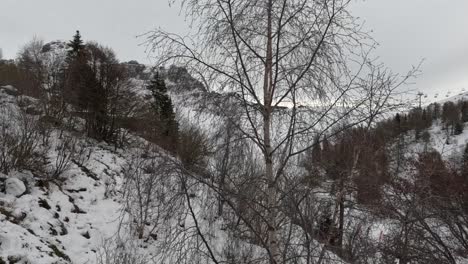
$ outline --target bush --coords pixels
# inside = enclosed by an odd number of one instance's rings
[[[457,122],[454,127],[454,135],[459,135],[463,133],[464,125],[463,123],[459,122]]]
[[[165,153],[161,153],[158,149],[147,146],[142,146],[139,150],[129,158],[127,163],[123,168],[122,172],[124,177],[123,189],[125,202],[124,211],[127,213],[122,221],[122,225],[128,225],[128,232],[133,236],[146,241],[157,238],[165,229],[171,221],[185,212],[181,206],[185,200],[185,196],[177,190],[180,189],[179,182],[175,176],[177,172],[178,164],[172,157],[168,157]]]
[[[77,138],[71,135],[65,134],[53,147],[53,156],[49,157],[50,161],[49,166],[47,173],[47,181],[63,181],[63,174],[69,170],[73,162],[79,162],[83,159],[84,153],[85,148],[80,145]]]
[[[211,154],[209,141],[206,135],[195,126],[194,125],[190,125],[184,128],[179,132],[179,136],[178,155],[183,165],[189,169],[198,170],[203,170],[206,166],[206,158]]]
[[[1,107],[0,112],[4,113],[0,117],[0,171],[5,174],[7,174],[13,170],[22,170],[41,171],[43,162],[42,161],[43,156],[40,152],[40,134],[37,128],[37,123],[34,117],[29,116],[21,111],[13,111],[13,109],[6,107]]]
[[[150,263],[147,256],[143,255],[138,252],[138,246],[136,243],[129,241],[111,240],[104,241],[96,253],[96,264],[143,264]]]

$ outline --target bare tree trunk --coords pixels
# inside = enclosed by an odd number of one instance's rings
[[[271,155],[266,154],[265,157],[267,184],[268,184],[267,189],[268,213],[267,217],[268,225],[268,248],[270,255],[271,263],[276,264],[280,263],[279,259],[280,255],[278,242],[277,237],[277,219],[276,190],[276,182],[274,178],[273,171],[273,164],[272,160]],[[270,138],[270,134],[269,123],[265,131],[265,142],[269,142]],[[268,152],[270,148],[267,143],[266,143],[266,149]],[[265,120],[269,122],[271,120],[267,119]]]
[[[227,134],[224,142],[225,146],[225,148],[223,156],[222,161],[219,178],[219,186],[221,193],[219,197],[218,206],[218,216],[222,216],[223,212],[224,203],[225,186],[226,177],[229,172],[229,159],[231,152],[231,147],[232,129],[233,129],[230,124],[230,122],[228,122],[226,128],[226,132]]]
[[[345,195],[342,195],[339,199],[339,219],[338,232],[338,236],[337,247],[339,248],[340,252],[340,254],[343,249],[343,242],[344,222],[344,213],[345,199]],[[341,190],[344,191],[344,179],[341,179]]]
[[[267,196],[268,212],[267,216],[268,226],[268,249],[270,256],[270,261],[272,264],[276,264],[280,263],[280,253],[277,235],[277,224],[276,183],[273,171],[273,166],[271,140],[272,102],[271,103],[273,89],[272,84],[273,70],[272,33],[272,0],[267,0],[267,14],[268,18],[267,27],[267,42],[266,57],[264,77],[264,125],[263,123],[264,143],[265,172],[267,181]]]

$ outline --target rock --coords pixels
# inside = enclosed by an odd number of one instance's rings
[[[40,199],[39,197],[38,205],[43,208],[47,210],[50,210],[51,208],[51,207],[47,201],[48,200]]]
[[[30,115],[39,115],[43,112],[41,110],[36,107],[32,106],[33,107],[27,107],[25,110],[26,113]]]
[[[18,90],[14,87],[10,85],[5,85],[7,86],[1,86],[0,89],[1,90],[7,94],[9,95],[16,96],[19,94]]]
[[[26,191],[26,187],[24,183],[20,180],[16,178],[8,178],[5,182],[5,190],[6,194],[9,194],[14,196],[17,197],[25,193]]]

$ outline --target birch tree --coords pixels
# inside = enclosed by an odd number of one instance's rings
[[[286,262],[284,258],[285,242],[279,237],[282,216],[281,206],[285,187],[285,172],[298,163],[295,157],[311,149],[315,142],[314,138],[322,138],[325,134],[331,137],[343,130],[362,123],[371,123],[393,107],[400,90],[398,88],[417,72],[417,66],[404,75],[394,74],[370,56],[375,43],[356,18],[349,12],[350,0],[174,0],[170,3],[179,3],[191,24],[192,32],[185,37],[158,29],[147,33],[149,46],[161,66],[171,63],[187,67],[193,73],[197,73],[209,90],[231,96],[241,110],[240,121],[233,124],[243,137],[249,139],[262,159],[262,175],[264,186],[260,191],[264,197],[266,212],[262,217],[267,230],[264,246],[270,262],[274,264]]]

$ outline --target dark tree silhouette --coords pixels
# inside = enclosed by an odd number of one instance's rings
[[[177,149],[178,125],[176,120],[172,102],[168,94],[167,88],[164,80],[162,76],[157,71],[147,87],[151,92],[153,96],[154,101],[152,106],[155,117],[156,126],[156,130],[155,135],[157,140],[160,145],[169,150],[174,151]]]
[[[70,59],[78,57],[84,49],[85,47],[83,40],[82,41],[81,36],[79,30],[77,30],[76,33],[73,38],[67,45],[70,49],[68,52],[68,58]]]

